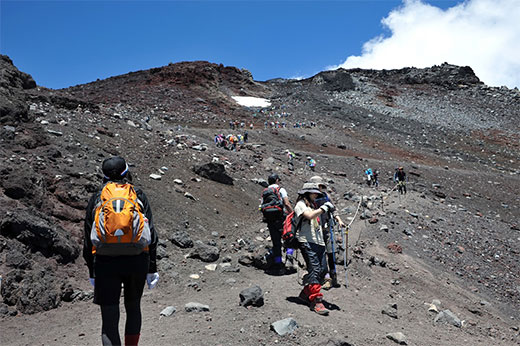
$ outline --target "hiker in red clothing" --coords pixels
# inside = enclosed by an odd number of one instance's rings
[[[335,208],[331,202],[327,202],[317,209],[314,210],[316,198],[322,194],[316,183],[305,183],[302,188],[298,193],[298,197],[296,205],[294,209],[296,217],[303,217],[300,228],[297,234],[298,243],[306,264],[308,272],[304,277],[304,289],[299,293],[299,298],[310,306],[311,310],[321,315],[328,315],[329,311],[323,304],[321,289],[321,285],[327,272],[327,265],[325,253],[326,248],[319,219],[320,215],[333,212]]]

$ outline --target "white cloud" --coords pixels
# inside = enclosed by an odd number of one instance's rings
[[[427,67],[445,62],[463,66],[470,66],[484,83],[494,86],[520,87],[520,0],[469,0],[444,10],[418,0],[404,0],[402,6],[393,10],[382,20],[382,24],[390,31],[390,35],[375,37],[363,45],[361,56],[350,56],[341,64],[330,68],[355,68],[390,69],[406,67]]]

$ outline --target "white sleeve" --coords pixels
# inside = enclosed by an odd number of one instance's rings
[[[283,198],[281,199],[288,197],[287,191],[283,188],[280,188],[279,192],[281,197]]]

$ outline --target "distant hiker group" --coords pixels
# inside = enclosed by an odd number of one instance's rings
[[[238,134],[239,135],[229,134],[225,137],[224,134],[219,134],[215,135],[214,140],[216,147],[223,148],[229,150],[235,151],[240,150],[240,146],[248,142],[249,136],[249,132],[245,130],[244,135]]]

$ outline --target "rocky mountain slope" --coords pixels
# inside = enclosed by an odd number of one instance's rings
[[[200,344],[385,345],[394,343],[385,335],[401,331],[410,345],[519,345],[520,265],[517,259],[520,249],[519,197],[520,91],[489,87],[480,82],[471,69],[446,64],[425,69],[326,71],[304,80],[254,81],[249,71],[203,62],[186,62],[132,73],[56,91],[37,86],[30,76],[17,70],[9,58],[2,55],[0,89],[1,190],[0,250],[2,345],[59,344],[99,345],[99,310],[93,305],[87,270],[80,255],[84,212],[89,196],[101,186],[101,160],[110,155],[122,155],[130,162],[135,182],[148,193],[161,241],[158,251],[161,280],[157,289],[144,294],[142,345]],[[271,242],[257,209],[263,181],[272,172],[278,172],[294,203],[297,191],[310,176],[318,174],[329,180],[333,197],[344,219],[350,221],[348,285],[324,293],[332,311],[329,317],[318,316],[296,301],[299,290],[298,275],[272,276],[262,271],[262,258]],[[229,120],[254,124],[247,143],[238,152],[213,147],[215,133],[242,133],[247,129],[230,130]],[[263,289],[264,306],[245,308],[239,305],[239,292],[256,284]],[[403,165],[409,176],[408,195],[397,195],[391,178],[397,165]],[[242,107],[231,96],[250,96],[270,99],[271,107],[260,109]],[[272,322],[290,317],[300,326],[292,333],[282,336],[269,329]],[[380,170],[380,188],[367,188],[361,173],[367,167]],[[183,306],[191,301],[209,305],[209,312],[186,312]],[[295,172],[287,170],[285,149],[297,153]],[[318,160],[315,174],[304,168],[307,155]],[[265,122],[286,122],[286,128],[265,128]],[[178,310],[167,318],[159,313],[169,305]],[[340,276],[345,284],[341,249],[337,260]],[[226,168],[223,174],[206,165],[212,162]],[[450,310],[456,318],[445,312],[439,316],[434,310]]]

